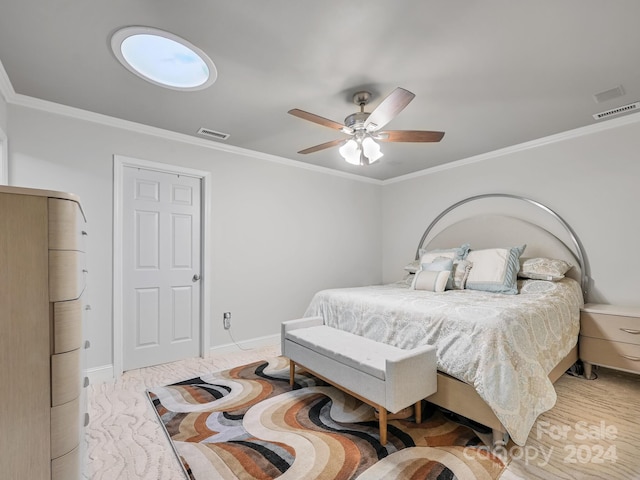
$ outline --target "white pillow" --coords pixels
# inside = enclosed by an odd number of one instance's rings
[[[526,247],[526,244],[519,247],[486,249],[470,251],[466,259],[474,264],[470,271],[465,288],[473,290],[480,290],[498,293],[517,294],[517,275],[520,268],[519,259]]]

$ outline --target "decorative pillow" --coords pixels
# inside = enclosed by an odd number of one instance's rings
[[[480,290],[499,293],[512,294],[517,294],[517,276],[520,266],[519,259],[526,247],[526,244],[519,247],[486,249],[470,251],[466,259],[474,264],[469,273],[465,289]]]
[[[411,262],[404,267],[404,270],[410,273],[416,273],[420,268],[420,263],[429,263],[438,257],[444,257],[456,260],[463,259],[469,251],[470,246],[469,244],[465,244],[460,247],[448,249],[435,249],[431,250],[419,249],[420,258]]]
[[[520,258],[520,270],[518,274],[519,277],[539,280],[558,281],[565,277],[565,273],[571,269],[574,266],[564,260],[556,259],[542,258]]]
[[[444,291],[451,275],[454,261],[450,258],[440,256],[435,258],[432,262],[425,263],[421,263],[420,268],[416,273],[412,284],[412,288],[418,290],[426,290],[436,292],[440,292]]]
[[[467,281],[468,276],[471,270],[473,263],[467,260],[458,260],[453,262],[453,269],[447,283],[446,289],[450,290],[453,289],[459,290],[464,289]]]
[[[470,246],[468,243],[456,248],[446,249],[435,249],[431,250],[419,249],[419,253],[420,257],[422,263],[428,263],[432,261],[438,257],[443,257],[450,258],[454,260],[460,260],[465,258],[469,251]]]
[[[443,292],[450,274],[450,271],[446,270],[439,271],[423,270],[419,270],[415,275],[412,283],[411,288],[415,290],[424,290],[434,292]]]

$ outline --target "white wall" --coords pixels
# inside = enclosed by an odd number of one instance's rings
[[[381,185],[351,179],[119,129],[12,104],[8,108],[12,185],[67,191],[79,195],[88,218],[89,240],[89,295],[92,306],[88,367],[112,364],[112,156],[116,154],[153,161],[174,164],[211,172],[212,208],[213,277],[209,293],[212,299],[211,342],[213,346],[231,343],[230,337],[222,328],[222,312],[232,311],[233,335],[237,341],[278,334],[281,321],[301,316],[314,293],[322,288],[377,283],[381,282]]]
[[[570,224],[583,244],[590,264],[593,283],[590,301],[623,305],[640,305],[640,257],[637,246],[640,235],[639,194],[640,164],[638,153],[640,130],[640,118],[636,113],[635,120],[613,123],[618,127],[584,135],[567,135],[562,139],[534,147],[508,153],[475,163],[470,163],[383,185],[383,281],[390,281],[401,277],[403,265],[412,260],[421,235],[438,213],[463,198],[482,193],[501,192],[526,196],[546,204]]]
[[[640,234],[640,223],[636,211],[640,198],[636,185],[640,172],[636,149],[640,121],[609,129],[493,156],[485,160],[378,185],[115,128],[10,104],[3,115],[9,137],[11,184],[73,192],[80,196],[89,219],[90,247],[89,263],[92,316],[89,336],[93,346],[88,355],[89,368],[112,363],[112,154],[187,166],[212,173],[213,266],[211,326],[211,345],[225,345],[231,341],[221,326],[222,312],[232,311],[234,336],[237,341],[278,334],[280,321],[302,315],[313,293],[323,288],[369,284],[400,279],[403,265],[412,259],[423,229],[444,208],[473,194],[503,192],[527,196],[547,204],[572,225],[586,249],[594,283],[590,300],[623,305],[638,305],[640,258],[635,252],[635,242]]]

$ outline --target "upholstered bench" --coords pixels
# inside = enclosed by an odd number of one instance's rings
[[[436,369],[436,348],[428,344],[411,350],[405,350],[324,325],[320,316],[282,322],[282,355],[290,359],[290,382],[293,387],[296,365],[377,409],[380,429],[380,442],[384,445],[387,440],[387,412],[395,413],[414,404],[416,423],[421,423],[421,400],[435,393],[437,388]]]

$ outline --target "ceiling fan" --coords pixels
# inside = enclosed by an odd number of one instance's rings
[[[342,124],[299,109],[288,110],[288,114],[343,132],[352,138],[334,140],[301,150],[299,154],[308,154],[340,145],[340,153],[347,162],[356,165],[368,165],[376,161],[383,156],[377,141],[386,142],[438,142],[444,137],[444,132],[413,130],[380,130],[404,109],[413,99],[416,95],[399,87],[390,94],[370,113],[364,111],[364,107],[368,104],[371,98],[371,92],[361,91],[354,94],[353,102],[360,107],[360,111],[347,116]]]

